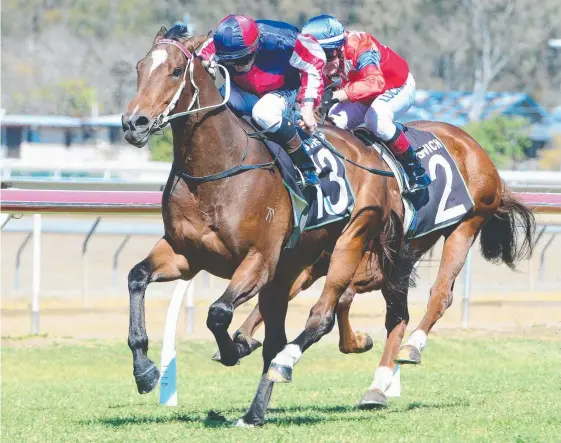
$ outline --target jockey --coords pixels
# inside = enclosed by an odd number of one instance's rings
[[[283,22],[260,20],[256,21],[244,15],[229,15],[219,23],[212,39],[208,40],[199,51],[200,56],[211,63],[215,61],[226,67],[231,75],[231,92],[229,104],[237,114],[252,115],[255,122],[266,131],[269,138],[283,146],[302,173],[305,186],[319,184],[313,161],[302,147],[302,141],[291,118],[295,102],[300,102],[303,123],[311,133],[318,127],[313,112],[314,107],[319,105],[323,91],[323,81],[322,72],[325,62],[324,51],[313,37],[301,35],[295,27]]]
[[[346,31],[341,23],[330,15],[319,15],[308,20],[300,32],[316,38],[326,53],[327,62],[324,69],[324,74],[328,79],[338,76],[342,78],[341,88],[333,92],[333,99],[338,103],[329,110],[329,118],[338,127],[351,130],[364,123],[379,139],[383,140],[403,167],[409,178],[411,192],[428,187],[431,181],[403,131],[394,124],[395,116],[408,110],[414,101],[415,91],[415,82],[409,70],[407,62],[388,47],[381,44],[370,34],[363,32]]]

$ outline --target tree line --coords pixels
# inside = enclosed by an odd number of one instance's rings
[[[547,108],[561,102],[561,50],[548,47],[548,40],[561,37],[561,9],[557,0],[543,0],[537,3],[533,0],[408,0],[402,3],[391,0],[312,0],[308,2],[293,0],[234,0],[212,4],[198,0],[29,0],[3,0],[2,12],[2,107],[9,113],[37,113],[81,116],[90,115],[94,102],[102,114],[121,113],[136,89],[135,64],[146,52],[161,25],[169,26],[189,15],[197,34],[207,33],[225,14],[242,12],[256,18],[281,19],[300,27],[310,16],[323,12],[335,15],[351,29],[368,31],[407,59],[420,89],[472,91],[480,99],[487,90],[526,91]],[[481,101],[475,100],[470,113],[471,120],[477,121],[482,111]]]

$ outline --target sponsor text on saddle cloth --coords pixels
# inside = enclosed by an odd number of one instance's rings
[[[404,226],[406,237],[410,239],[423,236],[431,232],[457,223],[473,208],[474,204],[461,174],[454,160],[443,142],[430,132],[418,130],[404,125],[404,130],[424,168],[430,176],[432,182],[427,189],[413,194],[404,193],[403,198],[406,211]],[[397,177],[402,191],[407,188],[406,181],[402,167],[385,149],[383,157]]]

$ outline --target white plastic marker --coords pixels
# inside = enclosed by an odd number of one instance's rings
[[[387,397],[400,397],[401,391],[400,369],[400,365],[396,364],[394,368],[391,384],[385,393]]]
[[[160,399],[160,404],[167,406],[177,406],[178,402],[177,395],[177,381],[176,344],[176,331],[183,301],[187,292],[190,292],[188,298],[192,305],[194,286],[191,281],[179,281],[175,289],[171,298],[166,317],[161,355]]]

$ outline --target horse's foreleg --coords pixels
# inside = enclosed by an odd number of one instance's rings
[[[400,350],[395,361],[402,364],[420,364],[422,350],[426,347],[428,334],[434,325],[443,315],[446,309],[452,304],[454,283],[464,264],[468,253],[480,230],[485,220],[483,216],[476,216],[462,222],[449,234],[444,243],[439,271],[435,283],[431,288],[427,311],[417,328],[410,336],[407,343]]]
[[[350,284],[360,263],[367,246],[370,235],[377,236],[382,223],[377,223],[371,220],[362,219],[359,215],[344,232],[337,242],[332,256],[325,285],[319,300],[312,308],[304,330],[295,340],[287,345],[275,358],[272,362],[267,375],[270,380],[278,382],[291,382],[293,368],[301,357],[304,351],[332,330],[335,320],[335,309],[342,294]]]
[[[342,353],[361,353],[366,352],[372,348],[373,342],[371,338],[368,334],[360,332],[354,332],[350,323],[349,316],[350,307],[354,298],[357,293],[363,293],[378,289],[381,287],[383,276],[377,260],[374,260],[375,255],[370,250],[363,258],[358,270],[354,275],[352,283],[345,291],[338,302],[337,309],[337,317],[339,332],[339,348]]]
[[[162,238],[154,247],[148,257],[133,267],[128,276],[128,284],[130,299],[130,311],[128,345],[133,355],[133,372],[139,393],[148,393],[157,385],[159,378],[159,372],[155,364],[147,357],[148,349],[148,338],[145,323],[145,302],[144,297],[147,285],[152,282],[159,281],[171,281],[181,278],[191,278],[188,262],[185,257],[176,254],[166,239]]]
[[[263,426],[265,413],[269,403],[273,388],[274,383],[266,378],[266,374],[273,358],[280,352],[287,342],[285,330],[285,322],[288,302],[286,282],[288,279],[278,278],[259,294],[259,302],[265,325],[265,339],[263,345],[263,370],[256,394],[250,407],[244,416],[235,423],[239,426]]]
[[[250,345],[247,341],[234,342],[228,333],[228,328],[232,320],[234,309],[257,294],[260,289],[270,280],[270,270],[260,253],[252,253],[240,265],[235,272],[224,294],[210,306],[207,319],[207,326],[214,335],[219,349],[221,363],[227,366],[234,366],[239,360],[240,356],[249,354],[251,350],[246,348]]]
[[[259,305],[258,303],[239,329],[234,333],[233,338],[234,343],[237,345],[238,353],[238,360],[250,354],[263,345],[257,340],[252,337],[263,321],[260,311]],[[220,351],[218,351],[213,355],[212,360],[218,362],[222,362]]]
[[[352,284],[345,291],[338,302],[337,309],[337,319],[340,339],[339,342],[339,348],[341,352],[346,354],[353,353],[361,353],[369,351],[373,347],[373,342],[371,338],[368,334],[359,332],[354,332],[350,323],[349,316],[350,307],[357,292]]]
[[[260,311],[260,307],[258,303],[239,329],[234,333],[233,340],[236,344],[242,344],[238,349],[240,353],[239,357],[240,359],[250,354],[261,346],[261,343],[253,338],[254,334],[261,325],[263,318]],[[289,301],[296,297],[301,292],[307,289],[318,279],[326,274],[329,263],[330,256],[324,254],[314,265],[305,269],[299,276],[292,286],[289,295]],[[220,361],[220,352],[216,352],[212,359],[216,361]]]

